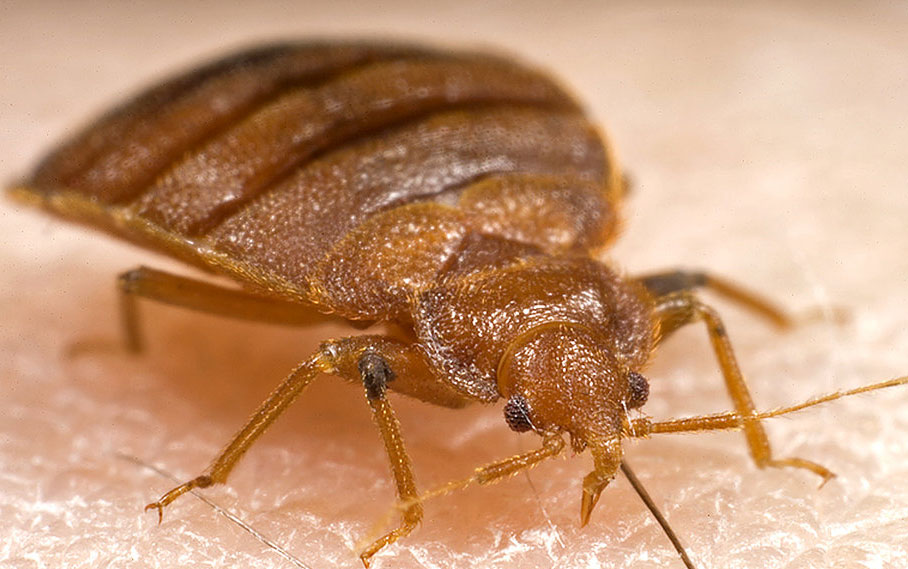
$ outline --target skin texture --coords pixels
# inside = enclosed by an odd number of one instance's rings
[[[552,26],[543,9],[515,28],[511,15],[494,13],[473,26],[469,6],[449,12],[477,34],[444,36],[445,40],[495,42],[557,69],[605,122],[636,181],[624,234],[613,254],[632,273],[682,265],[703,267],[744,282],[793,309],[846,305],[853,315],[848,325],[812,324],[782,337],[734,310],[722,310],[759,407],[769,407],[906,372],[904,214],[905,83],[889,71],[905,67],[899,14],[816,12],[806,6],[727,12],[701,5],[680,12],[618,8],[579,10]],[[161,307],[143,306],[150,352],[138,360],[118,353],[65,358],[68,344],[117,333],[113,276],[140,263],[172,269],[174,265],[94,233],[66,227],[3,204],[3,288],[3,438],[5,551],[14,566],[85,564],[96,554],[110,564],[143,567],[235,563],[287,567],[287,563],[192,498],[169,513],[160,529],[140,507],[173,483],[117,457],[123,452],[166,467],[182,478],[196,474],[255,405],[320,339],[339,335],[328,327],[308,334],[209,318]],[[904,565],[906,461],[903,391],[836,403],[774,423],[769,433],[780,454],[797,454],[823,462],[840,475],[819,493],[807,473],[759,472],[749,463],[740,434],[665,437],[629,446],[634,466],[702,567]],[[383,454],[360,392],[328,378],[319,381],[240,466],[229,486],[206,492],[313,567],[352,566],[356,543],[382,515],[394,496]],[[227,11],[200,37],[185,20],[167,33],[197,38],[151,55],[136,39],[154,22],[168,22],[168,12],[130,23],[135,14],[110,10],[75,27],[67,12],[35,28],[40,8],[13,7],[2,37],[13,46],[13,108],[4,108],[6,177],[19,176],[59,133],[137,84],[146,83],[178,61],[219,51],[229,39],[334,31],[338,13],[308,14],[292,27],[277,6],[248,30],[242,10]],[[589,527],[577,529],[578,484],[590,465],[585,457],[554,462],[494,488],[468,490],[427,504],[425,525],[375,566],[428,566],[477,561],[489,566],[661,566],[678,560],[621,479],[605,493]],[[395,404],[420,482],[426,488],[469,473],[473,466],[538,444],[506,429],[499,408],[447,411],[400,399]],[[647,373],[654,389],[645,410],[657,418],[726,409],[727,401],[701,331],[694,328],[670,340]],[[401,7],[381,16],[361,13],[357,29],[438,36],[452,27]],[[83,50],[78,58],[61,55],[61,44]],[[99,36],[133,26],[138,36]]]

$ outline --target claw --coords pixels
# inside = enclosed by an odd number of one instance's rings
[[[823,488],[829,481],[835,478],[836,478],[836,474],[829,472],[828,474],[823,476],[823,478],[818,487],[818,490]]]
[[[159,518],[158,522],[159,526],[162,522],[163,516],[163,505],[159,502],[153,502],[155,503],[150,503],[145,506],[144,509],[145,512],[153,508],[157,508]]]
[[[190,491],[195,488],[204,488],[213,484],[211,477],[207,475],[203,475],[180,485],[167,492],[157,502],[146,504],[144,511],[154,508],[158,509],[159,519],[159,525],[162,521],[163,515],[163,509],[177,498],[183,494]]]

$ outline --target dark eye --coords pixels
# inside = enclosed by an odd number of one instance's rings
[[[641,406],[647,401],[649,393],[649,387],[648,382],[645,377],[638,373],[633,371],[628,374],[629,390],[629,394],[626,403],[629,408],[636,408]]]
[[[516,432],[524,432],[532,429],[533,425],[529,418],[529,408],[525,398],[520,395],[515,395],[510,397],[504,409],[504,416],[509,427]]]

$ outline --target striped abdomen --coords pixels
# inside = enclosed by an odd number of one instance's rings
[[[602,245],[614,229],[618,175],[597,132],[570,97],[545,76],[501,58],[471,53],[445,53],[405,46],[348,43],[282,44],[229,57],[155,87],[101,118],[45,159],[24,186],[53,210],[234,277],[278,295],[307,300],[351,318],[392,317],[409,291],[427,286],[470,235],[490,235],[526,243],[550,253],[587,250]],[[342,298],[332,291],[345,286],[362,292]]]

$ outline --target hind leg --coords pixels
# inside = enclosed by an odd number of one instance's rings
[[[120,297],[121,319],[127,348],[132,352],[141,352],[144,343],[139,320],[138,299],[147,299],[210,314],[245,320],[293,326],[307,326],[330,320],[329,316],[322,315],[309,306],[254,294],[245,290],[227,288],[210,283],[145,267],[140,267],[121,274],[116,281]]]

